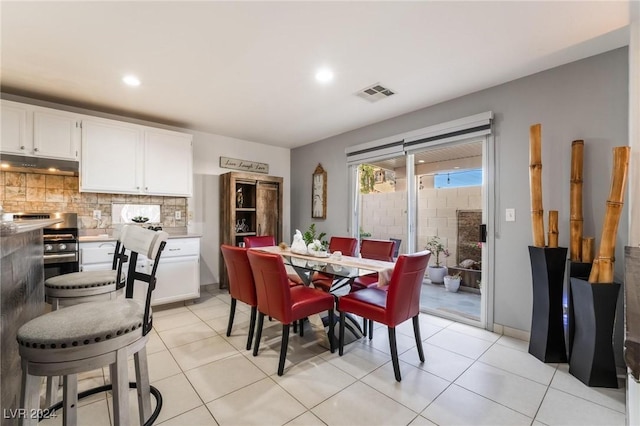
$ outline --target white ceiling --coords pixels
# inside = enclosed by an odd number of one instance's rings
[[[533,73],[628,44],[629,1],[505,2],[268,2],[152,2],[21,2],[1,1],[2,91],[182,126],[188,128],[283,147],[297,147]],[[395,96],[370,104],[353,93],[377,82],[396,92]],[[320,85],[314,79],[315,72],[321,65],[333,68],[336,79],[330,84]],[[125,73],[136,73],[143,82],[137,89],[124,86],[120,80]]]

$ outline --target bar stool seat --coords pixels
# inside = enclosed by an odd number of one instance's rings
[[[87,271],[70,273],[49,278],[45,282],[45,296],[47,299],[54,298],[63,298],[67,299],[81,297],[86,297],[104,294],[112,293],[124,288],[126,281],[126,276],[122,273],[118,283],[117,270],[108,270],[104,271]]]
[[[21,406],[28,413],[36,412],[39,407],[40,383],[39,376],[63,376],[63,421],[65,425],[77,424],[77,374],[109,365],[113,403],[113,421],[115,425],[129,424],[129,389],[128,372],[128,357],[134,354],[140,425],[155,419],[161,406],[160,399],[153,414],[151,410],[150,389],[146,352],[146,345],[152,325],[150,302],[156,283],[155,276],[161,253],[169,235],[165,232],[156,232],[133,226],[128,226],[123,229],[122,241],[123,251],[131,252],[126,284],[126,298],[82,303],[56,310],[31,320],[18,329],[17,338],[22,367],[22,383]],[[106,272],[99,274],[69,274],[61,277],[75,275],[75,280],[64,280],[65,284],[89,291],[93,288],[106,287],[96,282],[89,284],[89,277],[101,277],[100,282],[115,282]],[[139,253],[155,261],[150,274],[135,271]],[[138,282],[146,283],[146,296],[144,300],[133,299],[134,287]],[[39,419],[25,418],[23,424],[35,425]],[[82,285],[97,286],[83,289]]]

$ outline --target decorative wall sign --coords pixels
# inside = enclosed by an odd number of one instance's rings
[[[220,167],[230,169],[243,171],[247,172],[269,174],[269,165],[265,163],[230,158],[221,156],[220,159]]]
[[[319,163],[313,174],[312,187],[312,218],[326,219],[327,201],[326,203],[327,193],[327,173]]]

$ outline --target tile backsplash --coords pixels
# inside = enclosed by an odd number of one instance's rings
[[[80,230],[103,229],[107,231],[112,230],[112,203],[141,204],[160,204],[162,225],[169,228],[176,227],[186,227],[187,209],[187,199],[183,197],[171,197],[139,195],[110,194],[79,192],[79,178],[75,176],[65,176],[33,173],[11,172],[1,171],[0,176],[0,202],[5,212],[77,212]],[[94,210],[101,210],[101,220],[92,219]],[[175,219],[176,211],[181,211],[181,219]]]

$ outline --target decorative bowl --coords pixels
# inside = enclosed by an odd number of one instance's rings
[[[148,221],[150,219],[147,217],[140,216],[136,216],[131,219],[131,220],[136,223],[144,223]]]

